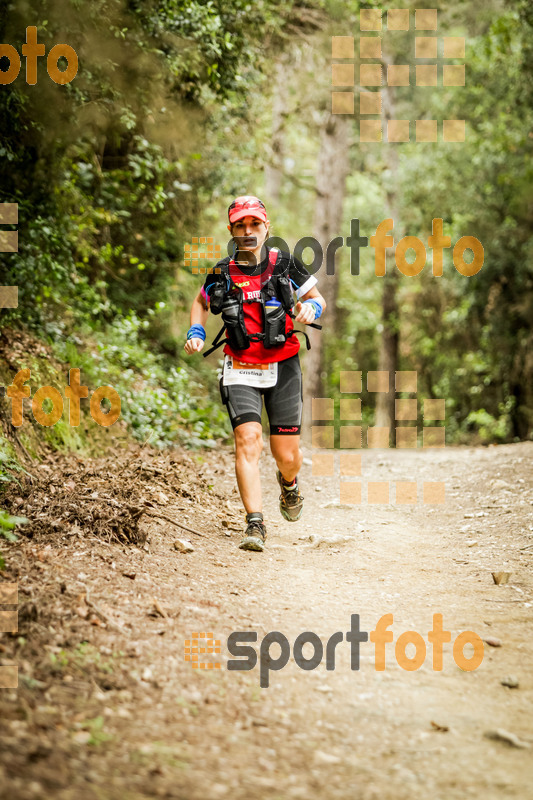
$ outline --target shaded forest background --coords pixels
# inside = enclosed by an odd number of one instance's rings
[[[227,243],[226,208],[235,195],[253,192],[266,200],[273,232],[292,247],[304,235],[324,241],[350,233],[350,219],[360,219],[361,234],[370,237],[381,220],[393,216],[395,243],[407,233],[427,242],[433,218],[442,218],[453,245],[463,235],[475,236],[484,244],[485,264],[476,277],[464,278],[453,267],[450,251],[445,251],[443,278],[433,278],[430,259],[419,277],[401,277],[390,259],[385,280],[374,276],[373,249],[361,249],[360,275],[351,275],[348,247],[338,251],[336,276],[318,275],[320,287],[331,301],[321,338],[313,335],[315,347],[305,358],[309,394],[338,395],[340,370],[389,368],[419,371],[419,397],[447,398],[447,442],[484,444],[529,439],[533,431],[533,283],[531,230],[533,221],[533,10],[527,0],[433,3],[439,12],[439,35],[466,36],[466,87],[400,87],[386,94],[386,113],[400,119],[466,119],[467,136],[464,144],[359,144],[359,116],[331,115],[331,35],[355,35],[358,54],[359,10],[380,4],[332,1],[162,0],[34,0],[0,1],[0,40],[21,49],[27,25],[35,25],[46,50],[63,41],[76,49],[81,67],[73,82],[61,88],[47,77],[45,59],[39,60],[37,85],[26,85],[23,66],[15,82],[0,87],[0,202],[19,203],[19,253],[1,255],[0,283],[19,285],[19,308],[2,311],[2,329],[22,329],[46,344],[64,370],[57,372],[36,352],[24,352],[19,365],[32,368],[32,393],[42,383],[65,385],[68,368],[78,366],[91,390],[104,383],[114,386],[122,397],[122,414],[135,438],[156,444],[212,445],[231,434],[218,397],[216,353],[207,360],[187,358],[182,351],[190,303],[201,279],[183,265],[184,247],[195,236],[212,236],[224,252]],[[387,63],[414,63],[414,24],[384,41]],[[87,450],[87,433],[61,422],[45,433],[54,447]],[[378,413],[381,422],[390,420],[390,396]],[[218,330],[218,320],[209,321],[208,338]],[[2,380],[12,379],[13,371],[2,366]],[[5,440],[4,463],[13,457]],[[386,9],[417,5],[390,3]]]

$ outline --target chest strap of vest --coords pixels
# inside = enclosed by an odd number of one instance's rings
[[[287,339],[294,335],[301,335],[305,338],[306,344],[306,349],[309,350],[311,349],[311,346],[308,334],[304,331],[294,329],[287,334]],[[321,330],[322,326],[315,323],[307,323],[308,327],[312,327],[316,329]]]
[[[224,324],[211,344],[213,345],[202,355],[206,357],[220,347],[229,342],[227,337],[222,338],[227,326]],[[268,252],[269,262],[272,272],[267,282],[268,284],[272,279],[272,275],[278,259],[279,253],[278,248],[273,248]],[[294,329],[285,335],[287,340],[294,335],[303,335],[306,341],[306,346],[307,350],[311,349],[310,341],[306,332]],[[247,337],[249,341],[264,341],[265,337],[265,333],[257,334],[250,334],[246,332]],[[231,260],[228,265],[228,276],[231,284],[233,283],[230,272],[230,268],[235,265],[235,261]],[[315,323],[308,323],[310,327],[321,330],[322,326]],[[285,308],[287,315],[294,319],[294,314],[291,309]],[[243,301],[242,298],[242,289],[241,292],[241,305]]]

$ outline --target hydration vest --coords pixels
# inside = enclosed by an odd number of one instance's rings
[[[230,270],[235,264],[234,259],[220,268],[225,280],[215,284],[209,294],[211,311],[215,314],[222,314],[223,326],[213,341],[211,348],[204,354],[205,358],[216,349],[227,343],[232,350],[240,351],[248,349],[252,341],[260,341],[266,349],[281,346],[293,335],[302,334],[305,338],[308,351],[310,347],[309,338],[304,331],[286,330],[286,316],[294,317],[292,310],[294,306],[293,293],[290,278],[283,274],[276,274],[275,267],[280,253],[275,249],[271,249],[268,254],[271,274],[260,290],[258,299],[244,300],[244,294],[241,288],[236,285],[231,277]],[[262,306],[262,332],[250,334],[246,329],[243,306],[245,302],[259,302]],[[311,327],[322,329],[321,325],[311,323]],[[225,332],[227,337],[222,338]]]

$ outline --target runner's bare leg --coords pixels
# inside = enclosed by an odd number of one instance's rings
[[[243,504],[247,513],[262,511],[262,499],[259,466],[259,460],[263,446],[262,427],[259,422],[247,422],[235,427],[234,432],[236,453],[235,462],[235,469],[237,481]]]
[[[271,452],[284,479],[289,483],[296,477],[300,470],[303,459],[303,455],[299,447],[300,439],[300,435],[271,435],[270,442]]]

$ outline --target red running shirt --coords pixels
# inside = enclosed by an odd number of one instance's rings
[[[268,263],[262,261],[260,274],[256,275],[247,274],[233,261],[228,258],[218,263],[217,266],[229,265],[229,274],[234,284],[243,291],[243,310],[246,329],[249,334],[263,333],[263,315],[260,293],[261,289],[272,275],[277,258],[279,258],[278,274],[288,274],[298,299],[307,293],[317,282],[301,263],[296,261],[288,254],[282,253],[280,258],[276,250],[268,250]],[[282,361],[293,356],[299,351],[300,343],[296,335],[290,337],[284,344],[266,349],[262,342],[254,341],[250,342],[250,347],[244,350],[234,350],[226,343],[223,352],[245,363],[254,364],[262,364]],[[224,275],[208,274],[202,292],[205,300],[209,303],[209,289],[217,279],[225,279]],[[286,332],[289,333],[294,327],[292,318],[286,316]]]

